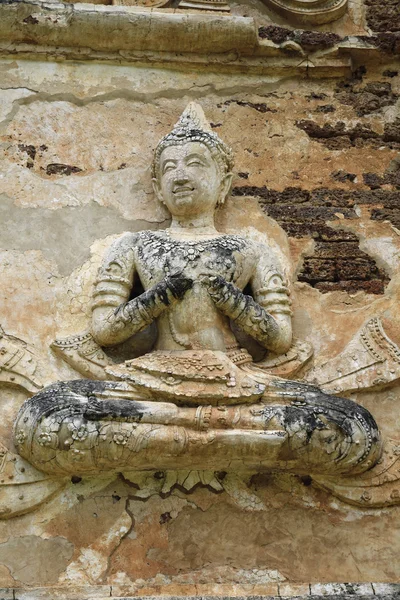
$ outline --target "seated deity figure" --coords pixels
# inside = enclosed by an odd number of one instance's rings
[[[292,316],[287,273],[272,244],[246,232],[232,234],[217,232],[214,222],[215,209],[225,201],[231,187],[233,159],[230,149],[208,126],[201,108],[192,102],[169,134],[156,147],[153,166],[153,183],[156,196],[168,209],[173,220],[168,230],[125,233],[109,249],[98,272],[93,295],[91,334],[100,347],[117,346],[154,323],[158,326],[155,347],[147,354],[105,367],[106,379],[101,381],[85,379],[53,384],[25,402],[15,422],[15,442],[20,455],[47,474],[92,475],[140,470],[285,471],[300,474],[358,474],[374,466],[380,457],[381,445],[378,427],[368,411],[353,401],[325,393],[314,386],[280,377],[268,371],[268,361],[256,363],[248,351],[239,345],[237,331],[245,333],[272,355],[285,355],[292,346]],[[145,291],[133,298],[132,290],[138,280]]]

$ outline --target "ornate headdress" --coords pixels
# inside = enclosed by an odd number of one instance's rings
[[[157,172],[160,156],[162,152],[166,147],[174,145],[181,145],[188,142],[199,142],[207,146],[213,156],[220,166],[222,173],[227,173],[231,171],[234,163],[232,151],[212,130],[205,117],[202,107],[194,102],[190,102],[175,125],[172,131],[162,138],[156,148],[152,168],[153,177],[155,177]]]

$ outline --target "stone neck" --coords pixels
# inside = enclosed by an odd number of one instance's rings
[[[219,233],[215,227],[213,215],[205,215],[197,218],[179,218],[173,217],[171,225],[167,231],[168,234],[176,238],[188,238],[211,237],[219,235]]]

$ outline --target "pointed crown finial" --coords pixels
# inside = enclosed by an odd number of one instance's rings
[[[207,121],[202,107],[197,102],[190,102],[185,109],[171,132],[162,138],[157,146],[155,151],[152,171],[154,178],[157,174],[160,156],[162,152],[166,147],[174,145],[181,145],[188,142],[197,142],[205,144],[219,165],[223,173],[229,173],[232,169],[234,164],[232,150],[212,131],[211,127]]]

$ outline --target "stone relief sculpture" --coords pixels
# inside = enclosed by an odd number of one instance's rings
[[[308,0],[263,0],[267,6],[295,24],[299,24],[304,26],[317,25],[331,22],[340,18],[346,13],[347,9],[348,0],[315,0],[311,2]],[[176,5],[170,0],[112,0],[112,4],[121,6],[133,6],[162,9],[171,7],[179,9],[194,9],[198,10],[230,12],[230,5],[224,0],[180,0]]]
[[[179,9],[191,9],[213,11],[217,11],[230,12],[230,5],[224,0],[180,0],[176,7],[170,0],[112,0],[112,5],[125,6],[133,6],[151,8],[156,8],[160,9],[164,8],[173,7]]]
[[[262,511],[262,503],[243,483],[248,472],[282,472],[311,476],[316,484],[350,502],[363,504],[369,493],[371,505],[395,504],[400,499],[392,485],[397,481],[391,441],[384,444],[373,416],[356,402],[333,394],[377,385],[377,363],[385,370],[387,384],[397,379],[399,350],[387,336],[377,318],[370,321],[344,352],[331,365],[317,365],[303,377],[312,355],[310,344],[292,339],[291,305],[287,262],[272,242],[254,231],[218,233],[214,225],[214,212],[230,192],[234,156],[224,142],[211,130],[199,105],[190,103],[174,128],[156,147],[153,165],[154,192],[172,214],[169,230],[127,233],[118,238],[105,255],[94,286],[91,328],[83,334],[55,341],[52,348],[87,379],[55,383],[32,396],[23,404],[15,421],[14,440],[21,459],[46,481],[48,498],[71,477],[121,473],[139,487],[138,497],[168,492],[177,484],[188,491],[200,483],[215,491],[225,490],[244,508]],[[153,350],[117,365],[102,348],[114,347],[155,323],[158,331]],[[257,363],[238,340],[248,335],[267,351],[267,357]],[[375,499],[369,489],[390,482],[389,500],[385,490]],[[16,513],[2,506],[5,518]],[[144,292],[134,294],[138,282]],[[156,480],[149,475],[156,471],[161,474]],[[35,507],[25,504],[19,512]]]
[[[309,25],[320,25],[324,23],[328,23],[338,19],[346,13],[348,4],[347,0],[317,0],[313,1],[305,0],[264,0],[265,4],[290,21],[306,26]]]

